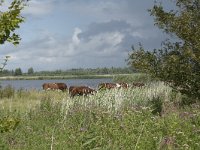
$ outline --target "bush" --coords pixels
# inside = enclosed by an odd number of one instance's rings
[[[18,125],[20,121],[18,118],[11,117],[7,116],[8,117],[2,117],[4,118],[0,119],[0,132],[2,133],[6,132],[10,132],[14,130],[15,130]]]
[[[0,88],[0,98],[9,98],[14,97],[15,92],[14,88],[13,88],[9,85],[4,88]]]
[[[161,117],[161,113],[163,108],[163,99],[161,97],[157,96],[158,97],[154,97],[149,101],[149,105],[150,105],[152,110],[152,114],[157,115],[155,114],[159,114]]]

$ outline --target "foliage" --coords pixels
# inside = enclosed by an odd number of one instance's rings
[[[129,64],[136,69],[137,69],[163,81],[169,85],[175,90],[180,92],[185,95],[191,98],[192,101],[200,100],[200,37],[200,0],[176,0],[175,3],[177,9],[168,12],[164,10],[163,6],[159,3],[155,3],[154,7],[150,11],[151,15],[155,17],[155,25],[157,26],[165,32],[170,35],[176,37],[177,42],[175,42],[168,40],[162,43],[162,48],[151,51],[144,50],[144,49],[140,43],[138,50],[132,47],[133,51],[129,56]]]
[[[6,116],[0,118],[0,136],[1,134],[0,141],[0,149],[9,149],[7,143],[5,143],[2,137],[3,134],[7,132],[13,132],[18,126],[20,122],[20,119],[16,117],[10,116],[8,116],[4,117]]]
[[[138,82],[142,82],[143,84],[143,82],[147,83],[152,81],[155,79],[152,79],[149,75],[140,73],[133,73],[135,74],[123,75],[124,74],[120,75],[114,75],[113,80],[115,82],[124,82],[129,83]]]
[[[67,75],[84,76],[97,75],[101,75],[110,74],[108,75],[117,74],[129,74],[134,72],[134,70],[130,68],[125,67],[123,68],[113,68],[115,67],[107,68],[86,68],[72,69],[64,70],[46,71],[35,71],[30,68],[32,68],[34,67],[30,67],[27,73],[24,73],[24,75],[39,76],[63,76]],[[2,75],[6,76],[11,75],[9,76],[13,75],[13,70],[3,70]],[[31,72],[30,71],[34,73],[30,74],[29,73]]]
[[[11,43],[15,45],[19,44],[20,38],[18,34],[16,34],[15,30],[19,28],[21,23],[24,22],[24,17],[21,16],[21,12],[25,5],[26,1],[27,0],[13,0],[9,7],[8,7],[6,11],[2,12],[1,10],[0,13],[0,45],[5,43],[6,41]],[[0,72],[1,74],[4,68],[7,63],[8,59],[11,56],[5,56],[4,62],[3,62],[1,67],[0,68]],[[0,3],[0,7],[2,7],[2,5],[4,2],[4,0],[1,0]]]
[[[27,73],[29,74],[27,75],[31,75],[34,74],[34,71],[32,67],[30,68],[29,68]]]
[[[11,117],[5,117],[1,119],[0,120],[0,133],[9,132],[13,131],[18,125],[20,121],[19,119]]]
[[[16,76],[22,75],[22,71],[21,68],[16,68],[14,74]]]
[[[163,108],[163,99],[161,97],[157,96],[158,97],[154,97],[150,100],[149,101],[149,105],[150,103],[152,110],[153,108],[152,113],[155,114],[159,114],[161,117],[162,113],[161,115]]]
[[[141,150],[146,149],[200,149],[199,141],[200,139],[199,133],[200,117],[199,105],[192,106],[192,108],[186,108],[183,110],[171,110],[168,115],[160,117],[161,116],[152,114],[152,109],[147,105],[143,105],[134,102],[137,98],[141,100],[142,95],[147,93],[145,88],[140,90],[140,94],[134,97],[135,93],[131,95],[125,95],[130,97],[127,99],[122,98],[123,102],[117,111],[108,111],[106,103],[115,96],[114,101],[118,101],[119,97],[118,96],[124,97],[125,90],[121,91],[106,91],[90,97],[85,98],[81,97],[77,97],[72,100],[66,93],[48,92],[42,92],[43,96],[39,97],[41,101],[36,108],[21,114],[20,124],[17,126],[17,130],[15,130],[1,134],[0,142],[9,149],[128,149],[126,150],[137,149]],[[152,89],[158,86],[150,86],[152,87],[148,91],[152,90],[152,95],[159,94]],[[0,115],[6,114],[6,110],[0,109]],[[30,94],[24,97],[29,100],[28,103],[30,103]],[[128,99],[129,103],[124,104]],[[127,92],[135,91],[133,89]],[[12,114],[17,116],[16,112]],[[62,95],[61,98],[57,96]]]
[[[25,5],[25,1],[23,0],[13,0],[13,1],[8,8],[8,10],[4,12],[1,12],[0,10],[0,44],[4,44],[7,41],[15,45],[19,44],[20,39],[19,35],[15,33],[15,31],[24,20],[25,19],[21,16],[21,12]],[[2,2],[0,3],[1,5],[2,3]]]
[[[0,44],[4,44],[6,41],[11,43],[15,45],[19,44],[20,39],[19,35],[15,33],[15,30],[20,27],[18,25],[24,21],[24,19],[21,15],[21,11],[25,5],[24,0],[13,0],[13,1],[10,6],[9,6],[7,11],[3,12],[0,11]],[[13,131],[18,125],[19,124],[19,120],[12,117],[7,117],[9,116],[2,118],[0,118],[0,133],[9,132]],[[10,87],[8,87],[4,89],[0,89],[1,98],[5,97],[10,98],[13,94],[14,93],[12,88]],[[2,72],[4,68],[7,63],[9,56],[5,56],[4,62],[3,62],[1,67],[0,68],[0,72]],[[5,149],[6,149],[6,147],[4,143],[2,146],[2,139],[0,139],[0,148]],[[0,5],[1,7],[4,1],[4,0],[2,0],[0,1]]]
[[[35,72],[35,75],[95,75],[99,74],[97,75],[108,74],[122,74],[131,73],[133,72],[131,68],[123,67],[125,68],[115,68],[113,67],[109,68],[103,67],[105,68],[83,68],[73,69],[63,70],[49,71],[45,71]]]
[[[15,89],[14,91],[14,87],[13,89],[10,85],[7,86],[3,88],[0,88],[0,97],[1,99],[5,98],[9,98],[14,97]]]

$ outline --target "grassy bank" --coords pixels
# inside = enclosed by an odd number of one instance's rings
[[[53,79],[89,79],[104,78],[113,78],[114,75],[109,74],[111,75],[105,74],[107,75],[75,75],[59,76],[10,76],[0,77],[0,80],[38,80]]]
[[[18,126],[9,132],[2,132],[0,136],[0,146],[5,149],[60,149],[124,149],[128,150],[137,149],[141,150],[145,149],[149,150],[156,149],[199,149],[200,133],[200,112],[198,104],[185,108],[177,106],[181,98],[180,94],[174,94],[170,88],[160,82],[149,83],[145,88],[124,89],[105,91],[99,91],[96,95],[92,95],[88,97],[80,97],[70,98],[68,92],[44,91],[15,91],[8,96],[2,96],[0,103],[0,114],[1,118],[9,117],[9,123],[14,120],[20,121]]]
[[[135,73],[131,74],[113,74],[95,75],[75,75],[57,76],[47,76],[49,75],[43,76],[2,76],[1,75],[0,80],[37,80],[54,79],[88,79],[105,78],[112,78],[114,82],[120,81],[123,82],[139,81],[146,82],[148,81],[149,82],[152,80],[148,75],[139,73]]]

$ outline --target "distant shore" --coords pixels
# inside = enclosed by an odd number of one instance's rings
[[[6,76],[0,77],[0,80],[39,80],[54,79],[89,79],[104,78],[112,78],[118,74],[114,75],[116,74],[106,74],[104,75],[74,75],[58,76]]]

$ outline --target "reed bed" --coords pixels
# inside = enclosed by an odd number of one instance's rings
[[[31,90],[28,91],[24,90],[19,90],[14,92],[16,93],[11,93],[11,96],[0,99],[0,108],[4,110],[9,108],[11,112],[12,111],[28,111],[35,108],[35,106],[40,105],[41,102],[45,100],[49,100],[53,103],[61,103],[62,107],[62,111],[67,111],[76,104],[78,104],[88,108],[93,107],[102,107],[108,111],[108,112],[117,111],[122,107],[126,105],[130,106],[133,105],[137,105],[146,106],[153,98],[158,97],[162,98],[165,101],[170,101],[171,92],[171,88],[165,85],[161,82],[157,82],[146,85],[146,86],[141,88],[135,87],[137,88],[120,89],[104,90],[99,91],[94,95],[90,95],[86,97],[84,96],[75,96],[74,98],[70,98],[68,92],[55,91]]]

